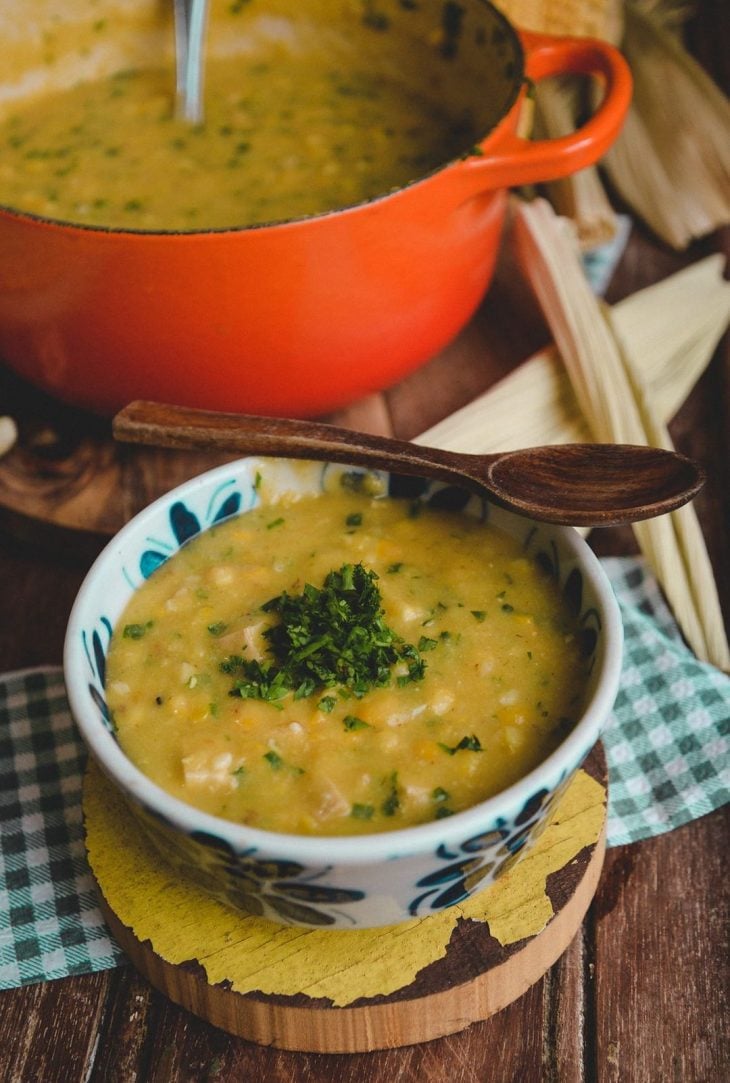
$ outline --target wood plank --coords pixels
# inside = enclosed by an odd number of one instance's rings
[[[65,1083],[85,1079],[88,1065],[92,1059],[104,1006],[108,974],[100,973],[69,982],[63,980],[29,986],[19,990],[0,993],[0,1020],[0,1067],[4,1083]]]
[[[596,1078],[599,1083],[625,1083],[628,1079],[647,1083],[709,1083],[730,1078],[730,1051],[727,1040],[729,970],[726,938],[730,915],[727,894],[727,846],[730,806],[723,810],[636,846],[619,847],[609,851],[602,887],[595,905],[596,951]]]

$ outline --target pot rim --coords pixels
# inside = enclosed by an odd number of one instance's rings
[[[482,157],[490,142],[499,136],[499,130],[511,115],[527,85],[525,74],[526,59],[525,48],[517,28],[491,0],[474,0],[490,10],[493,16],[501,23],[512,45],[516,70],[512,80],[511,90],[501,114],[480,140],[473,142],[459,155],[448,159],[439,165],[407,182],[352,204],[311,214],[273,220],[267,222],[211,228],[175,229],[151,229],[85,224],[62,218],[56,218],[18,209],[0,202],[0,212],[14,218],[57,229],[110,236],[165,238],[186,238],[246,234],[250,232],[300,226],[312,222],[362,210],[374,204],[388,200],[444,174],[471,157]],[[478,155],[471,153],[476,145],[481,149]]]
[[[262,460],[260,456],[249,456],[227,463],[192,478],[159,497],[130,520],[102,550],[85,577],[71,610],[64,645],[63,667],[69,705],[85,743],[101,767],[124,795],[187,834],[204,833],[226,842],[238,854],[255,847],[260,856],[294,859],[308,865],[360,866],[375,861],[414,856],[479,835],[501,815],[508,815],[544,786],[554,788],[579,765],[596,742],[617,694],[621,670],[623,634],[620,612],[612,588],[595,554],[574,528],[539,524],[559,539],[563,548],[576,560],[595,594],[601,620],[603,643],[594,690],[573,730],[545,760],[505,790],[448,818],[386,832],[349,836],[312,836],[266,831],[208,814],[169,794],[135,766],[100,720],[87,690],[88,678],[81,634],[89,622],[86,612],[114,568],[118,569],[126,540],[144,534],[147,524],[165,507],[196,489],[215,485],[217,481]]]

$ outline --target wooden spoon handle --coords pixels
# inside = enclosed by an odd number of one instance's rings
[[[207,450],[228,450],[234,453],[321,459],[418,476],[423,475],[483,490],[485,481],[482,468],[498,456],[469,456],[399,440],[352,431],[317,422],[214,412],[147,401],[135,401],[118,413],[113,422],[113,435],[120,441],[165,447]],[[468,474],[477,464],[480,469],[471,479]]]
[[[556,523],[589,526],[634,522],[673,510],[693,497],[704,481],[702,471],[689,459],[661,449],[615,445],[561,445],[518,450],[495,455],[470,455],[342,429],[316,422],[221,413],[140,401],[130,404],[115,417],[113,428],[116,439],[167,447],[227,450],[237,453],[324,460],[441,480],[490,496],[493,501],[530,518]]]

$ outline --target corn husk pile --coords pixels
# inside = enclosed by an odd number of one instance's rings
[[[710,257],[609,309],[594,297],[583,271],[574,224],[557,216],[545,200],[517,204],[513,231],[523,270],[535,290],[555,340],[555,347],[537,354],[472,403],[421,435],[416,441],[446,448],[479,453],[547,443],[594,441],[672,446],[667,425],[708,363],[730,320],[730,283],[723,281],[722,256]],[[698,657],[728,671],[730,654],[712,568],[694,508],[689,507],[634,526],[637,541],[663,589],[688,644]]]
[[[497,0],[498,5],[517,26],[549,33],[598,36],[619,46],[628,61],[634,78],[634,97],[623,131],[600,165],[614,189],[659,238],[680,251],[692,241],[730,222],[730,101],[680,44],[681,23],[687,9],[682,0],[522,0]],[[582,245],[589,247],[611,238],[616,222],[595,166],[547,187],[548,196],[558,212],[574,218]],[[583,88],[573,79],[539,83],[536,95],[536,134],[553,138],[575,129],[586,109]]]

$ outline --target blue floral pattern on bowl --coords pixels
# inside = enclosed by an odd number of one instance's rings
[[[106,658],[114,625],[132,592],[170,556],[201,531],[258,505],[263,485],[317,492],[338,484],[360,487],[366,484],[385,493],[462,511],[509,531],[521,541],[524,551],[557,582],[581,628],[581,647],[592,669],[600,655],[604,624],[592,589],[587,590],[575,542],[559,528],[544,527],[519,518],[453,486],[320,464],[307,464],[309,472],[301,476],[302,465],[253,458],[213,470],[153,504],[119,535],[118,551],[102,553],[105,575],[116,579],[89,591],[69,625],[67,679],[72,707],[91,748],[111,741],[116,749],[96,753],[117,760],[116,770],[108,768],[151,842],[171,866],[232,907],[282,923],[318,927],[369,926],[422,917],[463,901],[513,866],[547,824],[550,810],[597,738],[597,727],[553,767],[533,771],[534,785],[511,800],[495,798],[483,805],[437,822],[383,836],[360,836],[348,845],[378,848],[378,860],[353,863],[346,840],[309,839],[252,832],[241,845],[242,826],[200,815],[159,791],[140,776],[120,750],[105,696]],[[340,860],[304,859],[300,854],[311,849],[339,854]],[[499,802],[499,815],[488,811]],[[87,581],[98,578],[93,568]]]

